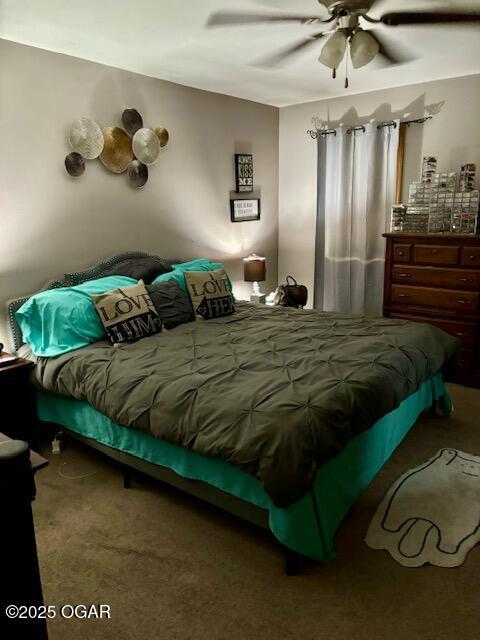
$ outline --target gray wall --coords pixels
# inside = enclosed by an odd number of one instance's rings
[[[311,120],[315,115],[334,127],[341,124],[353,125],[370,121],[387,121],[393,118],[410,119],[432,114],[434,119],[423,125],[414,125],[407,129],[404,182],[404,197],[407,197],[409,183],[419,177],[423,155],[437,155],[440,171],[457,171],[462,163],[475,162],[480,172],[480,74],[462,77],[401,87],[286,107],[280,110],[279,155],[280,160],[279,179],[279,279],[283,280],[286,274],[293,275],[313,292],[317,171],[316,142],[306,135],[306,130],[314,128]]]
[[[418,176],[422,155],[438,155],[440,170],[453,171],[463,162],[476,162],[480,168],[480,139],[478,120],[480,109],[480,75],[456,78],[286,107],[279,110],[272,107],[194,89],[35,48],[0,40],[0,132],[2,148],[0,159],[0,208],[2,239],[0,255],[0,339],[5,339],[4,301],[10,298],[28,294],[67,271],[81,269],[114,252],[138,248],[168,257],[188,258],[205,256],[222,260],[230,273],[237,297],[248,297],[249,287],[242,279],[241,258],[254,250],[268,259],[267,281],[261,288],[269,292],[290,273],[313,290],[316,189],[316,144],[305,133],[315,115],[335,126],[342,122],[351,125],[372,119],[411,118],[434,112],[433,122],[407,130],[405,186]],[[172,140],[150,172],[150,180],[142,191],[131,190],[124,175],[112,175],[97,161],[87,162],[87,171],[79,180],[69,177],[64,168],[69,125],[81,115],[96,119],[101,126],[120,125],[121,111],[133,106],[143,114],[145,126],[167,126]],[[233,155],[237,152],[254,153],[256,193],[262,198],[262,221],[232,224],[229,215],[229,197],[234,185]]]
[[[66,271],[81,269],[114,252],[136,249],[150,251],[166,257],[190,258],[204,256],[222,260],[232,278],[236,295],[245,298],[250,288],[243,281],[242,257],[254,251],[267,257],[267,281],[261,289],[271,291],[277,282],[278,206],[278,108],[193,89],[63,55],[0,40],[0,180],[2,248],[0,252],[0,308],[3,315],[6,299],[30,293]],[[170,131],[171,139],[157,164],[151,167],[149,181],[142,191],[128,187],[126,175],[113,175],[97,160],[88,162],[85,174],[76,180],[65,172],[64,157],[68,153],[67,134],[72,121],[82,116],[94,118],[101,126],[121,125],[121,112],[128,107],[138,108],[147,127],[165,126]],[[234,186],[234,156],[236,152],[253,153],[256,191],[261,197],[261,222],[230,223],[229,198]],[[5,320],[2,316],[1,338],[5,338]]]

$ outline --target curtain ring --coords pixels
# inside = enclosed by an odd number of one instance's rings
[[[395,128],[397,127],[397,123],[395,121],[392,121],[388,122],[382,123],[376,126],[378,130],[385,128],[393,126]]]
[[[366,129],[365,128],[363,125],[360,125],[352,127],[346,131],[348,132],[346,133],[351,133],[356,131],[358,130],[362,130],[360,131],[365,132]]]

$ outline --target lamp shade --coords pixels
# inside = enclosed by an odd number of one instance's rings
[[[373,60],[379,52],[380,47],[378,41],[367,31],[360,29],[352,36],[350,43],[350,52],[353,68],[359,68],[364,66]]]
[[[326,66],[333,69],[337,69],[342,61],[344,57],[347,45],[347,36],[343,31],[339,30],[329,37],[321,52],[319,59],[320,62]]]
[[[253,254],[243,259],[244,267],[244,281],[249,282],[260,282],[265,280],[266,274],[266,259],[255,254]]]

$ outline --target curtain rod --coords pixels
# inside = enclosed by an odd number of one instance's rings
[[[336,129],[332,129],[328,130],[308,130],[307,132],[313,140],[319,137],[324,137],[328,135],[332,134],[336,135]],[[425,116],[425,117],[399,122],[402,124],[409,126],[412,124],[422,124],[431,119],[432,119],[432,116]],[[381,123],[376,127],[379,129],[392,126],[396,127],[397,123],[393,121]],[[346,130],[347,134],[358,130],[365,131],[365,125],[359,125],[350,128]]]

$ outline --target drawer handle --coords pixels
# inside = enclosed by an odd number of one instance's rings
[[[471,302],[468,300],[462,300],[460,299],[456,301],[458,302],[456,303],[461,304],[466,304]]]
[[[466,333],[462,332],[456,332],[456,334],[458,337],[462,337],[467,335]]]
[[[470,255],[469,258],[471,260],[475,260],[476,258],[476,256],[474,255]]]
[[[401,273],[397,275],[400,277],[405,278],[411,277],[411,274],[403,273]]]
[[[398,251],[398,255],[401,256],[405,255],[403,251]]]
[[[438,250],[435,249],[432,251],[433,255],[437,255],[438,254]]]
[[[400,293],[399,292],[398,297],[402,297],[406,298],[409,297],[408,294]]]
[[[463,277],[459,279],[463,282],[469,282],[469,283],[473,282],[473,279],[471,278]]]

